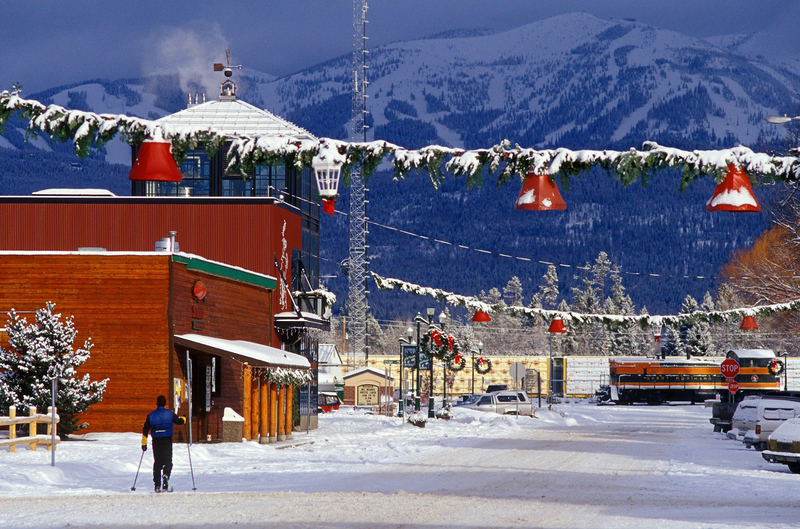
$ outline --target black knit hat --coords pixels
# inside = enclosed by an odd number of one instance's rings
[[[156,402],[158,407],[165,406],[166,406],[167,401],[165,396],[161,395],[159,395]]]

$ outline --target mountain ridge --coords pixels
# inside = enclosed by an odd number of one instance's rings
[[[391,43],[370,51],[369,135],[411,148],[437,143],[466,148],[485,147],[506,139],[525,147],[638,148],[645,139],[685,149],[709,149],[778,141],[782,129],[763,122],[766,115],[791,111],[800,90],[800,69],[736,52],[751,41],[733,38],[696,39],[629,20],[602,20],[587,14],[563,15],[503,32],[467,37],[454,33],[441,37]],[[567,212],[519,212],[512,209],[518,188],[512,184],[466,191],[459,179],[448,179],[438,194],[422,174],[394,183],[390,172],[381,170],[368,181],[369,216],[375,223],[369,233],[370,267],[380,274],[468,295],[503,287],[512,276],[521,277],[528,300],[536,290],[549,261],[560,265],[562,293],[568,300],[570,288],[580,284],[580,268],[603,251],[625,271],[644,274],[623,276],[638,309],[645,305],[652,313],[676,312],[687,294],[697,299],[717,285],[715,280],[688,280],[682,275],[716,277],[718,267],[737,249],[748,246],[768,225],[766,213],[743,215],[706,213],[704,206],[714,187],[707,177],[679,196],[676,172],[657,176],[648,190],[638,185],[625,189],[599,171],[574,179],[571,190],[561,189],[568,206]],[[319,136],[346,139],[351,112],[350,56],[342,56],[278,79],[255,71],[235,72],[239,98],[274,112]],[[14,120],[0,137],[0,193],[27,194],[49,178],[55,188],[86,180],[97,188],[104,168],[110,176],[107,187],[119,194],[130,194],[123,167],[130,166],[130,149],[120,141],[113,142],[82,165],[82,181],[69,161],[70,145],[54,145],[44,154],[45,140],[24,143],[24,121]],[[184,108],[189,97],[203,90],[174,75],[114,81],[102,80],[43,91],[45,102],[154,119]],[[338,265],[347,255],[348,238],[346,217],[322,218],[322,276],[344,305],[348,289]],[[374,314],[382,319],[423,311],[426,301],[395,292],[370,295]],[[19,168],[19,154],[37,153],[34,175]],[[430,239],[400,235],[377,224],[399,228]],[[760,202],[769,203],[770,188],[756,189]],[[344,189],[336,209],[347,212],[348,196]],[[448,246],[430,241],[434,238],[454,243]],[[658,283],[647,274],[659,274]]]

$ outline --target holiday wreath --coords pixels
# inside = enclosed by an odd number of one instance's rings
[[[784,369],[784,365],[781,361],[776,359],[771,361],[768,366],[768,371],[773,375],[780,375]]]
[[[481,356],[481,357],[475,360],[474,367],[475,371],[481,374],[485,374],[491,371],[492,363],[490,358]]]
[[[459,352],[459,348],[458,343],[452,335],[446,335],[437,329],[432,329],[420,339],[420,344],[421,350],[426,356],[442,360],[448,363],[448,367],[451,367],[452,361],[458,359],[454,365],[461,365],[461,367],[453,367],[454,370],[462,369],[465,362]]]

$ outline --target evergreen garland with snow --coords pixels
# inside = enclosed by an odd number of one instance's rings
[[[12,309],[8,314],[6,328],[10,349],[0,349],[0,410],[7,416],[9,406],[16,406],[19,414],[25,414],[31,409],[44,414],[51,403],[51,384],[54,377],[59,379],[56,405],[60,419],[57,429],[59,436],[65,436],[87,427],[87,423],[80,423],[80,417],[91,405],[101,401],[108,381],[92,382],[88,373],[78,379],[77,369],[90,358],[91,340],[87,339],[83,346],[73,351],[73,343],[77,333],[71,317],[62,322],[60,314],[53,314],[55,304],[48,302],[45,308],[36,311],[35,323],[29,324]]]
[[[445,171],[456,177],[465,176],[467,188],[481,185],[484,171],[495,174],[497,187],[516,179],[523,180],[530,171],[559,178],[567,186],[570,178],[586,172],[596,165],[606,169],[610,176],[627,186],[640,180],[646,186],[650,175],[660,171],[682,167],[681,192],[700,177],[712,175],[717,183],[723,180],[731,163],[739,166],[752,176],[760,175],[763,181],[800,181],[800,158],[793,156],[773,156],[741,146],[713,151],[689,151],[661,146],[653,142],[645,142],[640,150],[632,148],[626,151],[571,150],[564,148],[537,150],[510,145],[508,139],[488,148],[467,150],[431,145],[413,151],[381,140],[353,143],[325,138],[314,140],[275,136],[229,137],[209,127],[176,126],[133,117],[72,110],[21,98],[18,90],[0,92],[0,127],[18,112],[29,120],[27,134],[42,132],[59,141],[73,140],[78,156],[87,156],[92,149],[100,148],[120,133],[129,144],[137,145],[146,139],[162,137],[171,142],[176,160],[180,162],[185,151],[202,144],[213,154],[224,142],[230,142],[228,170],[246,170],[255,166],[280,162],[298,167],[311,167],[314,159],[330,159],[341,165],[346,183],[351,167],[360,166],[364,179],[372,174],[386,157],[390,157],[396,178],[403,178],[415,169],[427,172],[436,190],[443,180]]]

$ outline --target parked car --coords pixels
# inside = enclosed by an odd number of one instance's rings
[[[466,401],[457,405],[460,408],[472,409],[479,411],[495,412],[495,413],[533,416],[533,411],[532,404],[523,391],[504,390],[485,394],[476,394]]]
[[[800,401],[788,398],[764,398],[757,403],[755,420],[752,427],[745,432],[742,441],[747,448],[753,447],[757,450],[763,450],[767,447],[769,435],[786,420],[800,416]]]
[[[762,452],[762,457],[768,462],[775,463],[786,464],[792,473],[800,473],[800,418],[791,418],[781,423],[769,437],[768,444],[768,449]]]
[[[318,395],[318,413],[329,413],[333,411],[338,410],[341,403],[341,401],[338,394],[330,392],[320,392]]]

